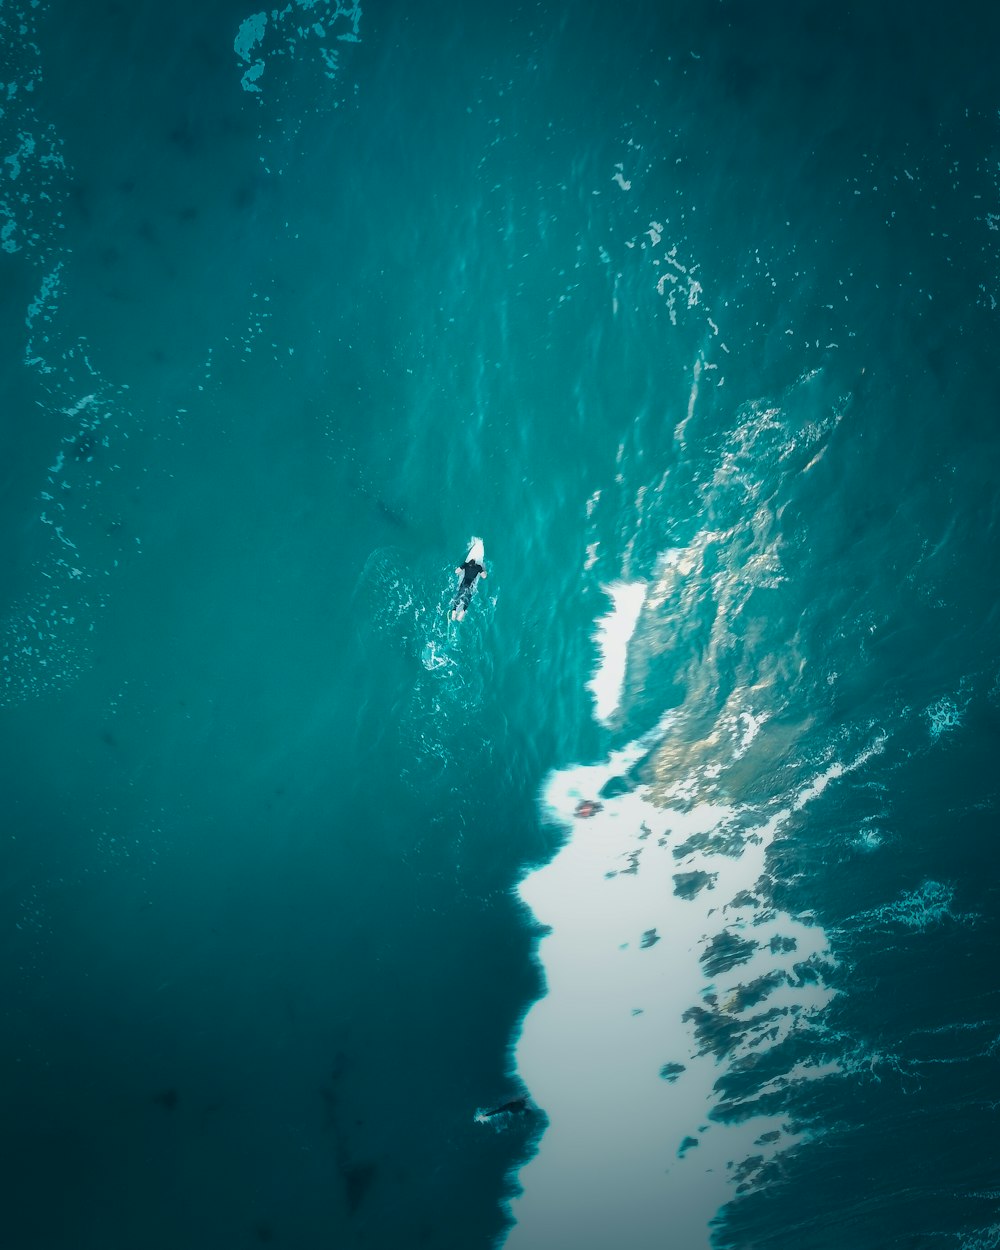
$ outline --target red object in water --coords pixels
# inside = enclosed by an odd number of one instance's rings
[[[600,802],[591,800],[581,800],[577,805],[575,812],[576,817],[585,818],[591,817],[602,810],[603,806]]]

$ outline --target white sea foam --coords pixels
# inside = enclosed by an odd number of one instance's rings
[[[751,891],[763,872],[766,849],[792,812],[821,792],[837,772],[816,779],[789,806],[746,835],[739,857],[708,846],[675,858],[676,847],[726,826],[740,814],[732,807],[703,803],[684,813],[657,807],[640,791],[609,800],[592,819],[574,819],[575,809],[649,747],[635,744],[599,765],[568,768],[551,776],[542,799],[548,816],[575,826],[559,856],[522,882],[520,896],[550,933],[539,944],[548,993],[528,1012],[516,1050],[517,1071],[550,1120],[539,1154],[522,1171],[523,1194],[512,1205],[517,1224],[506,1243],[514,1250],[565,1244],[588,1250],[624,1243],[634,1250],[708,1246],[710,1220],[733,1193],[734,1169],[749,1156],[769,1157],[795,1140],[780,1118],[757,1117],[735,1125],[713,1121],[721,1062],[699,1042],[689,1010],[700,1010],[744,1031],[723,1063],[768,1051],[820,1013],[834,995],[821,981],[803,985],[792,967],[830,956],[822,929],[788,914],[765,913]],[[739,966],[707,972],[709,944],[721,934],[752,943]],[[825,1069],[802,1067],[779,1072],[774,1088],[824,1075]],[[770,989],[744,1004],[740,987],[771,976]],[[675,894],[678,874],[706,883],[690,897]],[[765,1026],[753,1018],[771,1011]]]
[[[594,697],[596,718],[601,722],[607,724],[619,707],[627,669],[628,644],[635,630],[646,595],[646,582],[615,582],[602,588],[612,601],[611,610],[597,622],[596,641],[600,655],[600,663],[588,686]]]
[[[835,1064],[810,1065],[803,1046],[781,1063],[780,1044],[818,1027],[835,992],[823,979],[833,962],[826,934],[811,918],[774,911],[755,893],[766,871],[767,850],[785,824],[885,746],[879,737],[853,759],[829,761],[799,785],[779,810],[765,812],[696,798],[703,786],[695,776],[674,787],[693,801],[676,811],[642,787],[598,801],[608,782],[621,777],[677,730],[669,714],[656,729],[594,764],[569,766],[550,775],[540,799],[547,817],[572,830],[555,860],[530,874],[520,885],[520,897],[548,932],[538,946],[547,992],[526,1015],[515,1053],[517,1072],[549,1120],[538,1154],[521,1170],[522,1193],[511,1203],[515,1224],[505,1244],[512,1250],[544,1250],[556,1244],[594,1250],[621,1243],[631,1250],[692,1250],[709,1245],[711,1220],[772,1156],[801,1139],[780,1116],[727,1116],[723,1103],[724,1078],[771,1054],[771,1078],[753,1094],[774,1093],[838,1070]],[[628,648],[646,596],[642,583],[609,592],[615,605],[600,624],[602,666],[592,681],[599,718],[618,708]],[[766,721],[744,691],[726,740],[730,763],[748,751]]]

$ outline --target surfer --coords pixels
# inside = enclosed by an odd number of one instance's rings
[[[527,1097],[518,1097],[492,1109],[477,1111],[474,1118],[478,1123],[485,1123],[491,1120],[498,1120],[504,1117],[512,1117],[520,1114],[529,1117],[534,1115],[535,1109],[530,1103]]]
[[[462,579],[452,603],[451,620],[458,622],[464,618],[469,606],[477,578],[481,576],[485,578],[487,573],[482,563],[484,556],[484,549],[481,540],[474,540],[466,559],[454,572]]]

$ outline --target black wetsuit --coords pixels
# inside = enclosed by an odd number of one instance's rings
[[[505,1114],[515,1115],[516,1114],[529,1114],[530,1110],[526,1097],[522,1097],[505,1103],[493,1109],[480,1113],[482,1120],[496,1117]]]
[[[464,609],[468,609],[473,591],[474,584],[478,576],[485,572],[484,567],[474,560],[467,560],[460,567],[463,573],[463,579],[453,601],[453,608],[461,605]]]

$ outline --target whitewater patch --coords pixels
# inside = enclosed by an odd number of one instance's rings
[[[574,764],[550,774],[539,797],[544,817],[570,831],[557,857],[522,880],[518,894],[545,932],[537,949],[547,992],[527,1013],[514,1051],[517,1076],[549,1120],[537,1154],[519,1172],[521,1191],[510,1205],[515,1224],[504,1243],[512,1250],[545,1250],[555,1244],[594,1250],[621,1243],[633,1250],[709,1247],[712,1222],[725,1204],[755,1184],[778,1153],[803,1140],[803,1131],[778,1111],[795,1087],[841,1071],[814,1044],[836,992],[828,982],[835,963],[827,934],[811,915],[783,913],[765,899],[768,849],[789,821],[884,748],[880,737],[853,759],[825,761],[777,808],[766,809],[696,798],[706,790],[696,778],[675,788],[684,801],[670,807],[628,776],[680,730],[669,713],[654,730],[592,764]],[[602,666],[591,683],[597,716],[618,708],[626,655],[646,593],[635,584],[619,596],[600,628]],[[728,753],[738,758],[761,731],[766,718],[745,690]]]
[[[588,686],[594,698],[595,716],[602,724],[608,724],[620,705],[627,667],[628,644],[634,633],[645,601],[647,588],[644,582],[617,582],[601,587],[611,600],[612,607],[597,623],[595,638],[601,660]]]
[[[601,811],[586,821],[574,816],[581,800],[592,799],[643,751],[638,744],[598,765],[570,767],[550,777],[542,801],[547,816],[573,829],[569,841],[552,862],[526,878],[518,893],[540,923],[550,929],[538,948],[548,993],[527,1014],[516,1050],[517,1073],[550,1121],[538,1155],[522,1171],[523,1194],[511,1205],[517,1223],[506,1243],[517,1250],[552,1245],[554,1231],[580,1250],[622,1243],[639,1250],[672,1244],[687,1250],[709,1243],[709,1225],[719,1208],[778,1151],[799,1139],[780,1116],[728,1115],[723,1091],[727,1075],[736,1075],[750,1057],[776,1056],[791,1032],[814,1024],[834,996],[821,972],[831,959],[826,933],[807,919],[767,909],[753,890],[764,871],[766,850],[786,820],[811,796],[805,790],[771,819],[747,830],[739,856],[721,851],[710,835],[743,823],[744,813],[722,804],[701,804],[686,812],[657,807],[640,790],[604,800]],[[825,1075],[835,1068],[771,1062],[772,1078],[754,1096]],[[713,1042],[725,1035],[724,1053]]]

